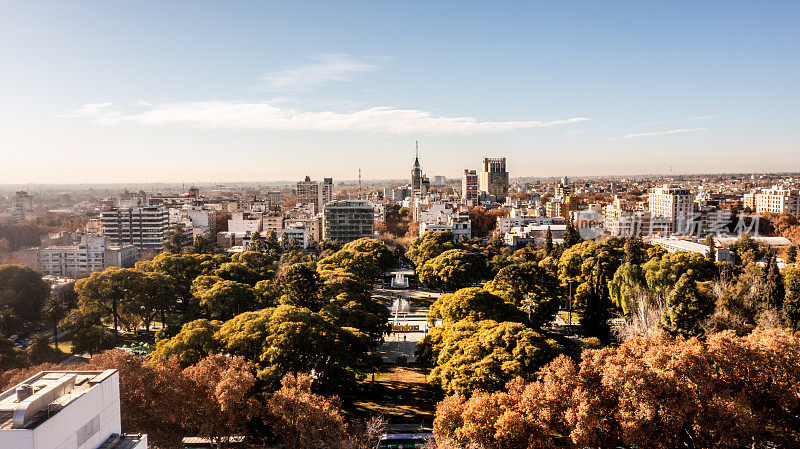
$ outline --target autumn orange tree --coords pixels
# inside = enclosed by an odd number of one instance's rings
[[[329,449],[346,448],[348,439],[347,426],[344,418],[339,409],[339,402],[336,397],[328,398],[311,392],[312,379],[308,376],[302,374],[295,376],[288,373],[281,381],[282,387],[271,396],[267,408],[271,423],[275,431],[285,445],[290,449],[304,449],[308,448]]]
[[[758,330],[742,338],[729,331],[710,335],[706,341],[671,336],[664,332],[645,337],[630,338],[620,346],[585,351],[579,364],[562,355],[543,368],[535,382],[525,384],[520,380],[510,382],[505,390],[493,393],[476,392],[468,399],[461,396],[448,397],[437,406],[434,429],[437,439],[460,445],[478,444],[487,449],[564,447],[575,448],[612,448],[621,446],[660,449],[749,447],[756,443],[772,442],[780,447],[795,447],[800,438],[800,337],[781,330]]]

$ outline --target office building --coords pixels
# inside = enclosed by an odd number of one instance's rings
[[[147,435],[122,436],[121,420],[119,375],[117,370],[100,371],[42,371],[0,394],[0,412],[3,422],[0,426],[0,447],[8,449],[147,449]]]
[[[480,192],[493,196],[498,203],[503,203],[508,195],[509,181],[508,173],[506,170],[506,158],[484,158],[479,179],[479,188]]]
[[[370,202],[363,200],[344,200],[340,201],[334,201],[325,205],[323,215],[323,240],[334,240],[344,244],[365,237],[374,237],[374,207]]]
[[[152,250],[159,251],[163,249],[166,233],[169,229],[169,214],[166,208],[159,206],[132,206],[128,207],[118,207],[101,213],[100,218],[103,235],[109,238],[111,244],[117,246],[133,245],[140,250]]]
[[[462,178],[461,200],[462,204],[469,205],[477,205],[478,195],[478,176],[476,170],[465,169]]]

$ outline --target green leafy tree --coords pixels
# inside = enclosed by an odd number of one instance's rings
[[[797,247],[796,245],[792,245],[788,248],[787,253],[787,263],[790,264],[796,263],[797,259]]]
[[[13,264],[0,265],[0,307],[7,306],[12,310],[21,323],[26,324],[38,323],[41,316],[40,312],[45,300],[50,293],[50,287],[42,278],[41,273],[25,265]]]
[[[569,248],[582,242],[583,240],[578,231],[575,227],[572,220],[567,220],[566,227],[564,238],[564,247]]]
[[[486,320],[477,322],[463,321],[437,328],[439,344],[433,351],[435,355],[435,366],[431,372],[430,383],[440,387],[447,394],[471,395],[475,391],[496,391],[515,378],[533,379],[537,371],[561,352],[562,348],[554,340],[546,338],[537,332],[517,322],[500,322]]]
[[[769,309],[778,310],[782,309],[786,293],[784,283],[777,264],[776,257],[772,256],[763,271],[763,275],[761,287],[761,298],[760,308],[763,310]]]
[[[698,336],[703,334],[702,323],[711,313],[714,309],[713,299],[701,293],[694,278],[694,272],[690,270],[681,276],[668,298],[667,309],[663,315],[661,324],[663,328],[673,334],[687,336]]]
[[[706,258],[711,261],[716,261],[716,245],[714,239],[712,235],[708,235],[705,241],[705,245],[709,248],[706,253]]]
[[[324,303],[320,297],[320,277],[313,262],[306,263],[299,263],[292,265],[282,274],[278,277],[278,284],[282,286],[283,292],[282,303],[289,304],[299,307],[306,307],[314,311],[318,311]]]
[[[585,336],[598,338],[602,342],[608,342],[610,338],[610,310],[611,304],[609,299],[608,288],[604,270],[602,268],[602,262],[599,258],[596,265],[594,279],[590,290],[586,298],[586,303],[584,313],[580,323]]]
[[[461,289],[453,293],[441,295],[432,305],[428,315],[428,321],[433,322],[439,318],[445,323],[452,323],[464,320],[479,321],[483,320],[506,321],[524,321],[524,315],[517,308],[503,300],[503,298],[481,288],[477,287],[470,287]]]
[[[800,331],[800,269],[793,267],[785,270],[786,299],[783,304],[782,315],[783,322],[785,326],[795,332]]]
[[[737,263],[741,263],[748,258],[747,254],[751,254],[750,258],[757,260],[759,259],[762,253],[757,242],[752,238],[749,232],[744,232],[735,243],[730,245],[729,249],[735,253]]]
[[[204,234],[200,234],[195,237],[188,251],[193,254],[214,254],[220,252],[221,249],[212,235]]]
[[[225,280],[235,281],[236,282],[253,286],[259,281],[264,279],[261,274],[253,270],[248,266],[242,263],[234,262],[229,262],[221,265],[220,267],[213,271],[213,275]]]
[[[328,389],[350,384],[374,367],[375,360],[369,353],[369,338],[354,329],[341,328],[327,321],[324,317],[305,308],[283,305],[278,307],[243,313],[224,323],[217,335],[226,353],[245,357],[257,373],[257,377],[271,385],[276,385],[286,373],[314,373],[321,388]]]
[[[636,238],[629,238],[625,240],[623,247],[624,255],[624,261],[634,264],[641,264],[645,263],[647,259],[647,255],[644,248],[644,245],[640,239]]]
[[[634,303],[637,291],[643,290],[646,286],[646,281],[641,266],[631,262],[625,262],[618,268],[609,284],[609,292],[611,300],[624,315],[630,314],[630,305]]]
[[[222,321],[199,319],[183,325],[180,332],[172,338],[158,341],[156,349],[151,353],[152,357],[161,358],[178,357],[182,366],[192,365],[209,356],[220,352],[221,346],[215,335],[221,329]]]
[[[369,284],[384,271],[393,265],[394,258],[390,250],[380,241],[370,238],[361,238],[345,245],[337,252],[321,260],[318,264],[318,270],[324,270],[343,269],[360,277]]]
[[[453,242],[454,237],[451,231],[430,231],[425,233],[413,241],[406,256],[419,270],[428,261],[447,251],[456,248]]]
[[[459,249],[453,249],[444,252],[426,262],[418,272],[420,280],[430,287],[445,290],[453,290],[469,286],[477,283],[483,279],[486,272],[486,260],[481,254]]]
[[[533,262],[525,262],[517,264],[510,265],[500,270],[493,280],[486,285],[486,289],[502,297],[507,301],[528,313],[529,322],[534,326],[538,327],[552,321],[558,310],[561,297],[561,288],[556,273],[552,270],[547,270],[546,265]]]
[[[550,226],[548,226],[547,229],[545,243],[545,251],[548,256],[552,255],[554,248],[552,233]]]
[[[73,354],[98,354],[114,347],[115,343],[115,337],[109,330],[102,326],[97,325],[93,325],[88,327],[82,328],[72,333]]]
[[[199,277],[197,287],[194,291],[194,295],[198,300],[199,305],[207,317],[222,320],[231,318],[234,316],[247,311],[253,310],[257,304],[255,292],[249,285],[233,281],[221,279],[208,286],[202,283],[204,277]]]

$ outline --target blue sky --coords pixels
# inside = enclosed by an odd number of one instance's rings
[[[359,165],[368,179],[408,177],[417,138],[424,170],[430,175],[457,176],[465,168],[477,168],[483,156],[507,156],[511,176],[609,175],[748,171],[797,171],[800,167],[800,2],[463,2],[202,2],[198,1],[120,2],[0,1],[0,153],[3,163],[0,182],[268,181],[326,177],[355,179]]]

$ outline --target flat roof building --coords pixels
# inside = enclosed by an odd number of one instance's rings
[[[342,201],[334,201],[325,205],[323,216],[323,240],[335,240],[342,244],[351,242],[364,237],[374,237],[374,206],[370,202],[363,200],[344,200]]]
[[[42,371],[0,394],[0,448],[17,449],[147,449],[147,435],[123,436],[121,432],[121,422],[119,376],[117,370],[99,371]]]

